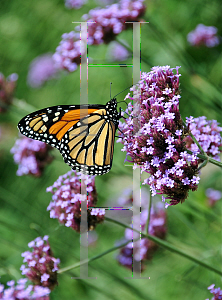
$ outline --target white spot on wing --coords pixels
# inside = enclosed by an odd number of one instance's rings
[[[44,124],[41,128],[41,129],[44,133],[47,129],[47,128]]]

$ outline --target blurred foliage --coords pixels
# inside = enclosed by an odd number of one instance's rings
[[[142,25],[142,72],[148,72],[152,66],[159,65],[181,66],[181,75],[180,79],[182,96],[180,104],[181,113],[184,118],[191,115],[195,117],[205,115],[210,119],[221,121],[221,96],[220,92],[221,78],[221,45],[214,48],[201,47],[197,48],[191,47],[186,40],[186,35],[200,23],[217,27],[221,36],[220,1],[187,0],[183,1],[169,0],[147,0],[147,10],[144,19],[150,23]],[[7,114],[1,115],[0,159],[0,198],[1,202],[0,219],[0,274],[2,283],[22,277],[19,269],[22,263],[21,252],[27,251],[27,244],[36,237],[48,235],[55,257],[61,258],[61,268],[79,261],[79,235],[68,228],[58,225],[57,220],[50,219],[46,209],[52,196],[44,190],[69,169],[55,149],[54,153],[55,159],[51,165],[46,168],[44,175],[40,178],[26,176],[16,177],[17,167],[14,163],[10,150],[18,136],[17,123],[28,112],[23,109],[13,106]],[[40,89],[31,89],[26,83],[29,64],[37,56],[49,52],[53,53],[58,45],[64,32],[70,32],[74,27],[73,21],[80,21],[82,15],[98,5],[91,0],[79,10],[66,10],[63,0],[47,0],[31,1],[12,0],[0,2],[0,71],[6,76],[15,72],[19,75],[15,98],[22,99],[37,109],[58,104],[73,104],[79,102],[79,69],[71,74],[64,73],[58,78],[48,82]],[[79,275],[79,269],[59,275],[59,286],[52,292],[50,299],[109,299],[145,299],[149,300],[164,299],[204,299],[210,296],[207,287],[213,283],[221,287],[219,276],[181,257],[160,248],[151,262],[147,262],[147,269],[142,275],[151,279],[129,280],[131,272],[118,265],[115,259],[116,253],[111,253],[89,264],[89,277],[97,277],[97,279],[75,280],[71,278]],[[184,204],[168,208],[168,231],[167,240],[188,253],[203,259],[217,268],[221,267],[221,202],[216,203],[216,207],[208,208],[204,191],[209,187],[219,189],[221,184],[221,174],[217,167],[207,166],[203,172],[198,191],[191,194]],[[89,103],[106,103],[109,98],[109,84],[112,80],[112,96],[132,84],[132,67],[114,67],[100,68],[90,67],[89,72]],[[130,168],[123,165],[125,157],[120,144],[116,144],[112,170],[109,174],[96,178],[96,184],[99,196],[98,206],[115,205],[124,187],[132,186],[132,172]],[[123,236],[125,230],[115,225],[106,223],[97,227],[98,239],[95,246],[89,249],[89,257],[102,252],[113,246],[115,242]],[[89,46],[89,56],[99,63],[104,62],[107,45]],[[132,30],[121,32],[119,37],[132,45]],[[118,101],[123,100],[125,93],[118,96]]]

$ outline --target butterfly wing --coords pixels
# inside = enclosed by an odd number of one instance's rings
[[[39,110],[28,115],[23,118],[18,124],[18,128],[21,133],[26,136],[30,138],[38,140],[46,143],[58,149],[60,149],[61,140],[65,133],[75,124],[83,117],[99,109],[104,107],[104,105],[90,105],[90,107],[87,105],[81,105],[81,110],[79,105],[61,105],[59,106],[54,106]]]
[[[68,130],[61,140],[61,144],[60,151],[66,163],[70,165],[74,169],[80,171],[85,174],[92,175],[101,175],[110,171],[112,164],[115,134],[117,127],[115,123],[107,116],[107,112],[104,108],[96,111],[83,118]]]
[[[30,138],[44,142],[60,150],[65,162],[70,165],[72,169],[80,171],[85,174],[94,175],[101,175],[107,173],[111,169],[113,156],[115,133],[118,126],[120,115],[116,109],[117,103],[115,98],[109,101],[106,105],[65,105],[49,107],[32,113],[24,117],[18,124],[18,128],[22,134]]]

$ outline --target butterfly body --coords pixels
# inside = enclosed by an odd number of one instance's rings
[[[18,124],[18,128],[22,134],[30,138],[44,142],[58,149],[62,155],[66,163],[70,165],[72,169],[76,170],[89,175],[102,175],[110,171],[112,164],[115,134],[116,130],[118,126],[121,113],[117,111],[117,103],[115,98],[108,101],[106,105],[63,105],[50,107],[36,111],[24,117]]]

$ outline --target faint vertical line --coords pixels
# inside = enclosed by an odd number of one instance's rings
[[[87,195],[86,186],[84,182],[84,176],[86,175],[81,175],[81,213],[80,232],[80,262],[88,259],[88,222],[87,218],[88,214],[87,207],[88,209],[88,202]],[[80,277],[83,278],[88,278],[88,262],[84,264],[80,265]]]
[[[80,119],[84,117],[83,104],[88,104],[88,68],[87,63],[88,65],[87,54],[87,22],[81,22],[80,26],[80,51],[81,55],[80,70]],[[88,225],[87,214],[88,216],[87,209],[87,195],[86,186],[84,182],[85,175],[81,174],[81,210],[80,233],[80,261],[88,260]],[[88,278],[88,263],[80,265],[80,278]]]
[[[88,47],[88,35],[87,28],[88,30],[87,22],[72,22],[75,23],[80,23],[80,119],[85,116],[84,110],[87,109],[88,101]],[[88,205],[87,186],[85,183],[86,176],[82,172],[81,179],[81,186],[80,190],[81,196],[81,207],[80,234],[80,262],[88,260]],[[80,265],[80,277],[71,277],[74,279],[96,279],[96,277],[88,277],[88,262]],[[81,131],[79,134],[81,135]]]
[[[80,66],[80,118],[81,116],[81,106],[85,104],[88,104],[88,66],[87,47],[87,22],[81,22],[80,27],[81,25],[80,36],[80,51],[81,55]]]
[[[140,23],[135,22],[133,25],[133,85],[139,82],[140,78],[141,71],[141,67],[140,42],[141,44],[140,38],[141,34],[140,29]],[[140,186],[141,177],[140,176],[140,168],[133,170],[133,199],[139,199],[139,205],[133,200],[133,220],[132,225],[135,226],[134,224],[136,217],[140,216],[141,209]],[[138,90],[134,90],[133,93],[133,136],[137,135],[140,128],[140,121],[138,118],[139,115]],[[137,253],[136,247],[133,247],[133,277],[140,278],[141,268],[141,260],[136,260],[136,251]],[[138,237],[138,233],[133,230],[133,242]],[[141,233],[140,235],[140,241],[141,239]]]

